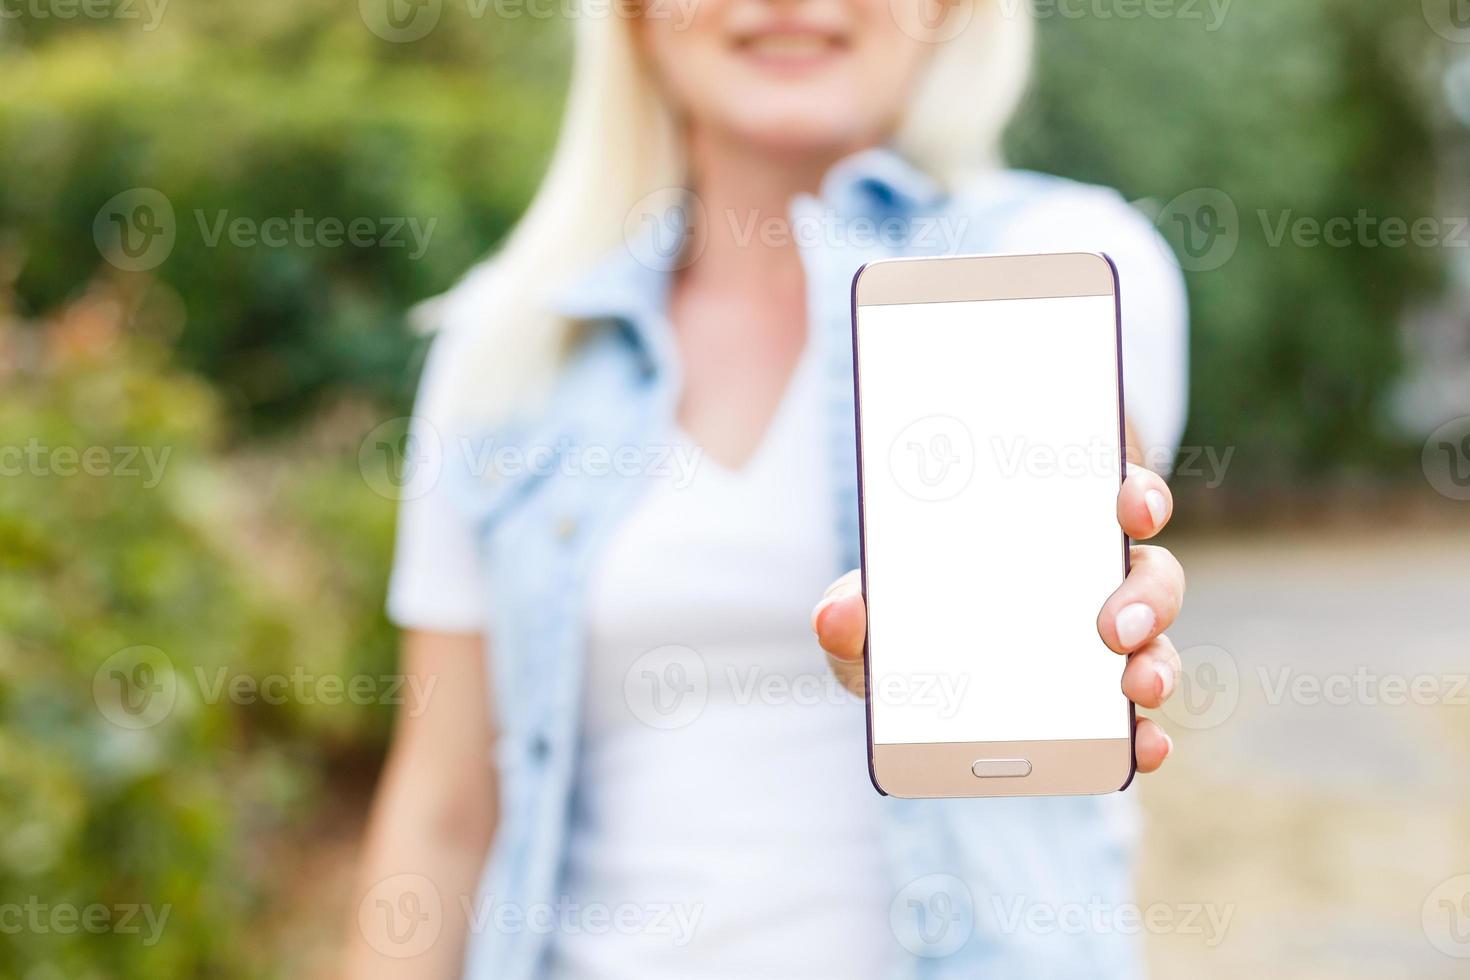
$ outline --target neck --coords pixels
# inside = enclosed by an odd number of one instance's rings
[[[689,156],[692,184],[704,209],[697,219],[703,221],[703,249],[699,258],[682,272],[685,286],[695,283],[720,293],[758,288],[768,294],[802,289],[803,278],[800,259],[789,220],[790,203],[797,194],[817,192],[824,174],[846,151],[780,156],[704,129],[690,133]]]

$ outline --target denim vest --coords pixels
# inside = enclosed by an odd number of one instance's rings
[[[496,839],[484,874],[466,961],[466,977],[501,980],[539,977],[556,924],[579,731],[587,583],[604,546],[647,482],[609,467],[545,465],[570,453],[639,451],[673,410],[681,381],[664,310],[674,249],[667,239],[634,241],[565,293],[560,311],[589,325],[536,417],[517,419],[470,438],[539,455],[543,464],[512,475],[449,470],[453,493],[476,527],[492,622],[490,658],[500,736],[497,748],[501,809]],[[885,972],[894,978],[1125,978],[1138,976],[1139,915],[1130,895],[1135,819],[1132,799],[1127,794],[1108,797],[915,801],[884,798],[882,840],[892,891],[893,954]],[[889,150],[869,150],[843,161],[825,177],[819,197],[800,196],[791,209],[808,283],[809,337],[826,375],[829,455],[843,558],[832,577],[857,565],[857,512],[849,300],[852,277],[862,263],[885,256],[1005,251],[1007,229],[1024,220],[1028,207],[1067,194],[1109,194],[1036,174],[1005,173],[949,195]],[[657,231],[680,232],[673,222]]]

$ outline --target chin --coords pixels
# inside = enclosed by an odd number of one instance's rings
[[[834,118],[840,118],[840,111],[830,107],[824,111],[792,112],[788,111],[756,118],[748,116],[732,121],[730,130],[741,142],[781,158],[802,159],[821,157],[835,159],[859,148],[880,141],[865,127],[834,125]]]

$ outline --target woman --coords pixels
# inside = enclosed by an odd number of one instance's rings
[[[1166,459],[1183,422],[1184,317],[1181,285],[1150,227],[1113,193],[996,167],[996,140],[1023,86],[1031,29],[1018,4],[941,5],[940,0],[719,0],[678,9],[651,1],[633,18],[591,6],[579,19],[576,70],[561,141],[541,192],[501,252],[432,308],[438,332],[413,422],[421,464],[403,507],[389,610],[406,632],[404,668],[434,687],[426,709],[401,717],[370,825],[349,977],[603,978],[1126,977],[1138,970],[1128,911],[1133,816],[1129,797],[921,802],[880,799],[866,780],[862,703],[841,689],[860,684],[864,611],[854,578],[856,516],[847,299],[853,270],[879,255],[1098,248],[1113,255],[1123,279],[1131,441]],[[1097,621],[1107,646],[1130,657],[1122,686],[1142,708],[1157,707],[1173,688],[1179,659],[1161,632],[1177,613],[1184,577],[1167,551],[1145,546]],[[1162,478],[1135,466],[1119,494],[1119,524],[1135,540],[1153,536],[1171,515]],[[1156,770],[1171,747],[1153,721],[1138,722],[1138,769]]]

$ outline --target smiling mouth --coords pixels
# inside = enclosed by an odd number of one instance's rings
[[[746,35],[737,39],[735,46],[739,53],[764,64],[775,66],[804,66],[825,60],[846,50],[846,39],[833,33],[807,30],[771,30]]]

